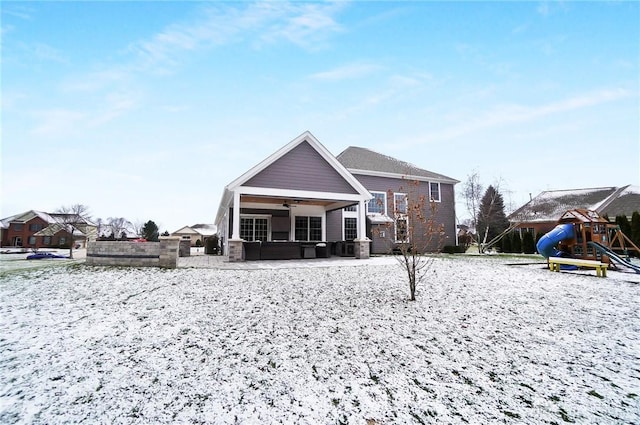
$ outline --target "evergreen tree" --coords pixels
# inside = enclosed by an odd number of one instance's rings
[[[531,254],[535,253],[535,247],[534,238],[532,233],[528,231],[524,233],[522,240],[522,251],[526,254]]]
[[[150,220],[143,225],[142,231],[142,237],[149,241],[154,241],[154,242],[159,240],[159,231],[158,227],[154,221]]]
[[[502,240],[502,252],[504,253],[508,253],[512,252],[511,235],[511,233],[505,234]]]
[[[513,233],[512,244],[512,252],[515,253],[521,253],[522,251],[522,240],[520,236],[520,233],[516,231],[516,232]]]
[[[479,210],[477,228],[480,243],[487,243],[502,232],[509,227],[509,222],[505,214],[503,197],[493,186],[489,186],[485,192],[481,200]]]
[[[632,238],[632,234],[631,225],[628,220],[626,215],[618,215],[615,220],[616,224],[620,227],[620,229],[624,235],[631,239]]]
[[[633,242],[636,246],[640,247],[640,212],[636,211],[632,213],[631,224],[631,235],[630,237]]]

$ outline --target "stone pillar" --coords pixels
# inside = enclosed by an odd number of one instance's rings
[[[229,257],[229,262],[237,262],[244,261],[244,255],[243,244],[244,240],[240,239],[229,239],[227,242]]]
[[[160,248],[159,267],[164,268],[176,268],[178,260],[180,237],[174,237],[168,236],[166,237],[160,237],[159,240],[160,244]]]
[[[186,257],[190,256],[191,244],[191,240],[189,239],[181,239],[179,243],[179,257]]]
[[[355,258],[358,259],[366,259],[370,258],[370,239],[366,238],[354,240],[354,244]]]

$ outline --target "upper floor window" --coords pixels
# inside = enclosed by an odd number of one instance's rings
[[[406,214],[407,212],[407,198],[406,194],[402,193],[394,193],[394,210],[395,214]]]
[[[13,223],[12,226],[14,231],[22,231],[23,229],[23,224],[21,223]]]
[[[35,232],[42,230],[43,226],[42,224],[36,223],[31,223],[29,226],[29,230]]]
[[[429,186],[430,192],[430,197],[431,201],[440,202],[441,199],[440,194],[440,183],[429,182]]]
[[[373,198],[369,201],[367,211],[371,214],[385,214],[387,209],[386,206],[386,192],[370,192]]]

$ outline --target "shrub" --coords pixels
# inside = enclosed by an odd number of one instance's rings
[[[202,245],[202,243],[200,239],[197,239],[195,243],[196,248],[197,247],[201,247]]]
[[[513,233],[512,242],[512,252],[515,253],[521,253],[522,251],[522,241],[519,232],[515,232]]]
[[[503,254],[504,253],[508,253],[512,252],[512,246],[511,242],[512,236],[511,238],[511,233],[507,233],[502,239],[502,243],[501,246]]]
[[[522,243],[522,251],[526,254],[531,254],[535,253],[535,247],[533,235],[531,232],[525,232],[523,236]]]

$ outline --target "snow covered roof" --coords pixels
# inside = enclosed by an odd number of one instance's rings
[[[35,233],[34,236],[53,236],[59,232],[64,230],[66,226],[64,224],[56,223],[50,225],[43,229]],[[74,236],[83,236],[86,234],[76,227],[72,226]]]
[[[508,216],[510,221],[538,222],[557,221],[565,211],[576,209],[585,209],[595,211],[602,215],[607,214],[611,217],[617,215],[606,212],[610,210],[621,210],[625,208],[632,208],[625,213],[630,214],[635,210],[640,210],[640,190],[633,189],[634,186],[625,186],[621,188],[608,187],[544,191]]]
[[[430,180],[435,181],[454,184],[460,182],[450,177],[449,177],[420,168],[415,165],[374,151],[366,148],[356,147],[351,146],[337,156],[338,161],[344,165],[349,171],[355,174],[376,175],[387,175],[390,177],[400,177],[404,176],[419,177]]]
[[[629,185],[625,187],[620,188],[612,198],[601,206],[600,213],[607,216],[612,219],[617,216],[622,215],[630,216],[635,211],[640,211],[640,186]]]
[[[39,217],[44,221],[48,223],[55,223],[56,219],[51,215],[45,212],[38,211],[34,210],[31,210],[26,212],[18,214],[2,219],[1,221],[4,228],[8,227],[10,223],[26,223],[34,218]]]
[[[213,224],[196,224],[191,226],[186,226],[172,233],[172,235],[192,235],[211,236],[217,233],[217,226]]]

